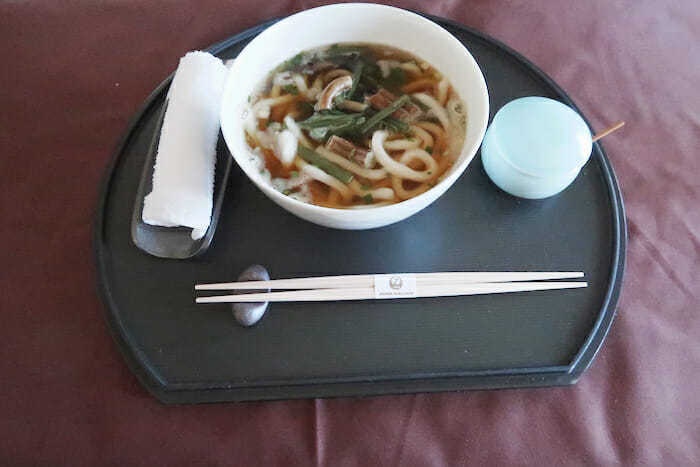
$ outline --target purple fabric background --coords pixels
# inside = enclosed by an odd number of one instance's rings
[[[267,19],[318,4],[305,1],[205,1],[114,0],[0,2],[0,245],[0,464],[173,465],[549,465],[697,465],[700,460],[700,293],[696,284],[700,251],[700,91],[700,4],[696,0],[652,1],[402,1],[395,4],[455,19],[507,43],[535,62],[568,92],[597,129],[622,118],[629,124],[603,142],[621,181],[629,222],[628,266],[618,316],[599,356],[574,387],[198,406],[163,406],[149,396],[127,369],[107,331],[95,289],[90,243],[92,214],[101,177],[125,125],[151,90],[169,74],[186,51],[203,47]]]

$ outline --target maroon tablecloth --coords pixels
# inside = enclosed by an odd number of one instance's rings
[[[498,38],[525,54],[564,87],[597,129],[622,118],[628,125],[604,143],[621,182],[629,221],[628,267],[618,316],[598,357],[575,387],[196,406],[164,406],[149,396],[127,369],[108,333],[95,289],[91,247],[91,221],[100,180],[125,125],[151,90],[171,72],[185,51],[200,48],[268,19],[311,6],[317,2],[272,0],[244,1],[33,1],[0,3],[0,241],[0,464],[157,465],[165,464],[314,465],[545,465],[563,462],[580,465],[697,465],[700,460],[700,293],[696,284],[700,251],[700,4],[697,0],[647,1],[404,1],[400,5],[455,19]]]

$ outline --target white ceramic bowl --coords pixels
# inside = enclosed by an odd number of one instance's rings
[[[457,39],[444,29],[433,22],[411,12],[383,5],[351,3],[325,6],[304,11],[281,20],[261,33],[242,50],[232,66],[224,89],[221,112],[221,129],[227,145],[235,160],[248,177],[276,204],[303,219],[327,227],[354,230],[376,228],[400,221],[424,209],[445,192],[465,170],[478,150],[487,126],[489,111],[488,92],[482,72],[473,57]],[[348,42],[371,42],[403,49],[429,63],[447,77],[466,105],[467,124],[464,145],[449,173],[434,187],[419,196],[388,206],[355,210],[320,207],[293,199],[275,190],[250,163],[251,151],[246,142],[242,122],[249,94],[265,79],[274,67],[301,52],[319,47]]]

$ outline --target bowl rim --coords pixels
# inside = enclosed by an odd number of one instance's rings
[[[374,215],[387,214],[398,210],[411,209],[416,204],[426,207],[447,191],[466,170],[475,157],[484,138],[488,125],[490,104],[488,89],[482,69],[467,47],[442,26],[427,18],[409,10],[381,4],[352,2],[326,5],[310,8],[288,16],[271,25],[252,40],[238,54],[244,54],[245,49],[264,40],[267,32],[299,17],[312,15],[321,10],[342,10],[358,8],[377,11],[390,11],[394,14],[410,18],[437,32],[445,41],[450,42],[463,52],[461,58],[467,60],[474,71],[483,107],[482,115],[468,116],[468,122],[475,122],[477,134],[470,148],[466,146],[466,138],[456,160],[466,153],[470,154],[446,176],[424,192],[411,198],[388,205],[354,209],[325,207],[291,198],[278,191],[269,183],[251,174],[247,168],[240,164],[236,155],[231,151],[232,158],[248,178],[275,202],[284,204],[326,217],[342,216],[346,219],[362,219],[370,212]],[[227,93],[236,70],[238,61],[236,60],[229,71],[224,90],[224,96]],[[222,124],[222,132],[227,147],[229,146],[227,132]],[[225,120],[227,113],[222,105],[220,114],[221,120]]]

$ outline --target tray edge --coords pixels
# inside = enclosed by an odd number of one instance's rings
[[[614,260],[611,266],[611,278],[604,302],[593,327],[579,351],[569,364],[568,371],[542,371],[514,368],[511,374],[483,376],[472,375],[424,380],[394,380],[315,384],[312,397],[308,394],[308,385],[285,385],[265,388],[261,386],[231,389],[219,388],[195,389],[169,384],[149,362],[147,357],[139,351],[134,342],[127,343],[122,328],[111,311],[114,307],[113,299],[104,281],[106,265],[103,260],[101,239],[104,212],[112,176],[120,156],[134,129],[149,109],[167,88],[169,82],[168,77],[153,90],[144,103],[133,116],[118,142],[103,176],[93,219],[92,245],[97,289],[103,304],[109,330],[131,370],[151,394],[163,403],[190,403],[348,396],[402,394],[407,393],[551,386],[575,384],[587,368],[591,365],[602,345],[614,319],[622,285],[626,260],[627,228],[624,206],[619,185],[611,163],[600,143],[595,150],[608,184],[608,194],[614,207]],[[416,12],[440,24],[464,31],[503,50],[525,65],[525,69],[545,82],[561,95],[564,102],[581,113],[568,94],[536,65],[511,47],[484,33],[452,20]],[[261,23],[203,49],[215,54],[252,35],[256,35],[283,17]],[[404,387],[396,388],[397,381],[405,382]],[[439,388],[429,387],[438,382]]]

